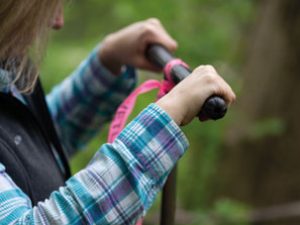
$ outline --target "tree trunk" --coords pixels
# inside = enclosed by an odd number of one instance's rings
[[[220,186],[222,190],[218,195],[225,195],[249,203],[254,206],[268,206],[300,200],[300,99],[300,52],[300,0],[264,0],[261,5],[261,10],[250,46],[249,57],[246,67],[243,92],[238,98],[238,102],[236,106],[239,115],[236,119],[236,124],[232,126],[228,134],[227,141],[220,165]]]

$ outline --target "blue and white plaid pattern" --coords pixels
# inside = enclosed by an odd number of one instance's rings
[[[47,97],[47,101],[56,126],[62,141],[68,151],[70,156],[74,154],[77,150],[81,148],[100,130],[102,125],[111,119],[117,108],[133,89],[136,83],[135,69],[127,66],[122,75],[116,76],[102,66],[98,56],[98,47],[92,53],[87,60],[85,60],[73,74],[63,81],[63,83],[55,87],[51,93]]]
[[[181,130],[169,116],[155,104],[151,104],[132,122],[126,127],[112,144],[105,144],[97,152],[87,167],[69,179],[65,186],[56,191],[46,200],[33,207],[29,198],[18,188],[5,171],[5,167],[0,163],[0,224],[117,224],[134,224],[139,217],[145,214],[153,202],[155,197],[162,187],[171,169],[188,147],[188,142]],[[63,141],[70,148],[77,149],[85,144],[98,130],[100,125],[110,119],[116,107],[128,93],[134,84],[134,76],[130,69],[120,76],[113,76],[100,65],[94,52],[80,67],[76,72],[53,91],[47,98],[54,119]],[[69,151],[72,155],[75,151]]]

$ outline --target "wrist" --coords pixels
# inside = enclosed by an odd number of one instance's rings
[[[180,107],[180,103],[177,101],[173,101],[172,98],[167,97],[169,96],[164,96],[164,97],[157,101],[156,104],[162,109],[173,119],[176,124],[180,126],[182,123],[184,118],[184,114],[183,109],[185,107]]]
[[[103,66],[104,66],[115,75],[119,75],[121,73],[123,64],[120,62],[118,60],[116,56],[115,51],[113,48],[111,48],[112,45],[110,44],[109,37],[107,37],[103,42],[101,47],[98,53],[99,60],[100,60]]]

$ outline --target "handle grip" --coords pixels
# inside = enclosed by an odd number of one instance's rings
[[[223,98],[219,96],[210,96],[205,102],[203,106],[198,115],[200,120],[203,121],[210,119],[215,120],[220,119],[224,117],[227,111],[227,106]],[[175,59],[173,55],[163,46],[156,44],[152,44],[154,45],[150,45],[146,52],[147,58],[153,63],[160,68],[164,68],[171,60]],[[171,71],[171,76],[174,83],[177,84],[188,76],[192,72],[184,66],[179,65],[175,65]]]

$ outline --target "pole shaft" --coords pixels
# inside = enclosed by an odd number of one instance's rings
[[[175,166],[175,167],[171,172],[163,189],[162,198],[161,209],[161,213],[160,224],[163,225],[173,225],[175,224],[176,204],[176,184],[177,170],[177,166]]]

